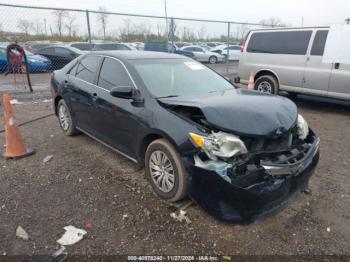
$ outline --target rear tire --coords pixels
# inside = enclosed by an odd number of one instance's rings
[[[260,76],[255,82],[255,86],[254,84],[255,90],[256,90],[260,92],[273,94],[277,95],[278,93],[279,88],[277,79],[273,76],[269,75],[262,75],[264,76]]]
[[[145,156],[145,170],[146,176],[156,194],[163,199],[170,202],[175,202],[180,200],[187,196],[187,173],[180,157],[175,148],[165,139],[157,139],[148,146]]]
[[[64,100],[62,99],[58,102],[57,109],[57,116],[58,114],[59,123],[63,132],[68,136],[72,136],[78,134],[79,132],[76,128],[75,122]]]

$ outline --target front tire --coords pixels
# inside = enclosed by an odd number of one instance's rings
[[[175,148],[165,139],[157,139],[148,146],[145,156],[145,168],[146,176],[156,194],[163,199],[170,202],[175,202],[184,198],[187,194],[187,178],[188,176],[180,157]]]
[[[210,64],[214,64],[217,63],[217,57],[215,56],[210,56],[208,61]]]
[[[59,121],[59,123],[63,132],[66,134],[64,135],[71,136],[75,135],[80,132],[76,129],[75,123],[67,106],[63,99],[62,99],[58,102],[57,109],[57,113]]]
[[[276,94],[277,96],[279,87],[278,88],[278,83],[277,79],[273,76],[269,75],[262,75],[264,76],[260,76],[255,82],[255,90],[265,93]]]

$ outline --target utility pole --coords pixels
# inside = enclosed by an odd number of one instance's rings
[[[164,0],[165,15],[166,25],[167,42],[168,45],[169,40],[168,25],[167,9],[167,5],[166,0]],[[168,50],[169,53],[169,48],[167,48]]]
[[[45,17],[44,19],[44,25],[45,35],[47,35],[47,21]]]
[[[346,24],[350,24],[350,18],[346,18],[348,19],[345,19]]]

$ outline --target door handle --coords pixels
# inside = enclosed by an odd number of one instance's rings
[[[340,65],[340,63],[335,63],[334,66],[335,69],[339,69]]]

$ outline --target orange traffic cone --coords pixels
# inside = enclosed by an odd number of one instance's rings
[[[10,102],[10,99],[8,95],[3,95],[3,104],[5,109],[4,114],[4,120],[5,134],[6,146],[5,151],[0,152],[0,155],[6,159],[11,158],[19,158],[31,155],[35,153],[35,151],[31,149],[27,149],[24,144],[24,142],[19,129],[15,121],[14,115],[13,108]]]
[[[248,90],[254,90],[255,89],[254,84],[254,77],[253,72],[251,72],[250,77],[248,83]]]

